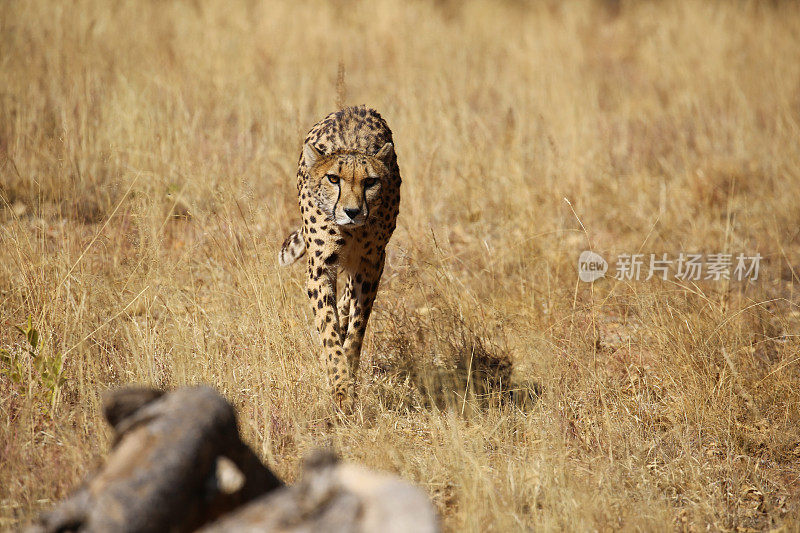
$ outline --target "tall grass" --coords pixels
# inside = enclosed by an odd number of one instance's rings
[[[345,457],[413,479],[433,497],[448,530],[768,529],[800,521],[800,313],[796,288],[800,250],[800,11],[793,3],[689,2],[286,2],[32,0],[3,4],[0,21],[0,344],[22,364],[24,379],[12,379],[7,365],[0,369],[0,525],[13,528],[65,495],[101,461],[110,439],[97,406],[100,390],[130,382],[170,387],[211,382],[237,406],[245,438],[282,477],[293,480],[303,453],[318,445],[334,444]],[[334,422],[300,269],[278,270],[276,254],[283,237],[299,223],[294,174],[302,136],[338,102],[376,106],[392,126],[404,179],[400,218],[365,345],[358,411],[350,421]],[[765,256],[758,281],[577,281],[577,254],[590,247],[611,260],[619,253],[740,252]],[[468,391],[491,361],[511,362],[502,375],[506,386],[538,391],[534,402],[485,401]],[[30,316],[47,362],[63,357],[63,382],[42,379],[18,326]],[[430,401],[440,383],[451,383],[446,402]]]

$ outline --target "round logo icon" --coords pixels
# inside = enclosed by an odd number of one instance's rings
[[[585,282],[592,282],[605,276],[608,269],[608,264],[605,259],[595,252],[589,251],[583,251],[580,255],[578,261],[578,268],[579,278]]]

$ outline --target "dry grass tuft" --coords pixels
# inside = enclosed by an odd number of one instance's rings
[[[237,405],[244,436],[281,476],[291,480],[305,451],[332,443],[348,458],[415,480],[434,498],[448,530],[741,530],[797,527],[800,519],[800,298],[796,291],[800,261],[800,11],[794,3],[644,2],[307,2],[175,2],[79,0],[72,5],[34,0],[5,4],[0,17],[0,344],[0,526],[14,527],[65,495],[101,460],[109,440],[98,405],[102,390],[131,382],[166,388],[207,381]],[[333,424],[300,269],[278,270],[275,254],[285,235],[297,224],[294,173],[302,136],[338,102],[378,107],[393,128],[404,181],[401,215],[366,344],[358,413],[351,422]],[[576,281],[577,254],[590,247],[610,259],[620,253],[743,252],[765,257],[757,282]],[[14,328],[30,317],[38,335],[36,348]]]

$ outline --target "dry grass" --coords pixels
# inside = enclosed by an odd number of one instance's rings
[[[800,379],[797,276],[800,257],[800,11],[795,4],[697,1],[637,3],[395,2],[162,2],[82,0],[6,2],[0,17],[0,346],[18,346],[22,338],[13,327],[31,316],[45,343],[41,351],[46,362],[64,354],[63,386],[56,386],[21,354],[22,379],[0,376],[0,525],[13,528],[70,491],[101,459],[109,441],[97,404],[102,389],[131,382],[167,387],[211,382],[237,405],[246,439],[279,474],[292,480],[300,457],[313,446],[333,443],[345,457],[415,480],[434,498],[448,530],[766,529],[800,523]],[[404,183],[400,220],[365,348],[364,384],[355,421],[333,424],[300,268],[279,271],[275,255],[284,235],[297,223],[294,172],[303,134],[338,101],[376,106],[393,126]],[[599,253],[760,252],[765,259],[757,282],[577,282],[575,262],[588,241]],[[542,392],[532,405],[487,401],[456,390],[440,410],[425,395],[438,383],[464,383],[465,365],[513,361],[513,383],[537,383]],[[347,84],[336,88],[341,61]]]

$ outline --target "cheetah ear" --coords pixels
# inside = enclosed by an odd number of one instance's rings
[[[320,151],[310,143],[305,143],[303,149],[303,155],[305,163],[307,168],[312,168],[321,155]]]
[[[391,143],[386,143],[376,154],[374,157],[380,160],[388,166],[392,157],[394,153],[393,144]]]

